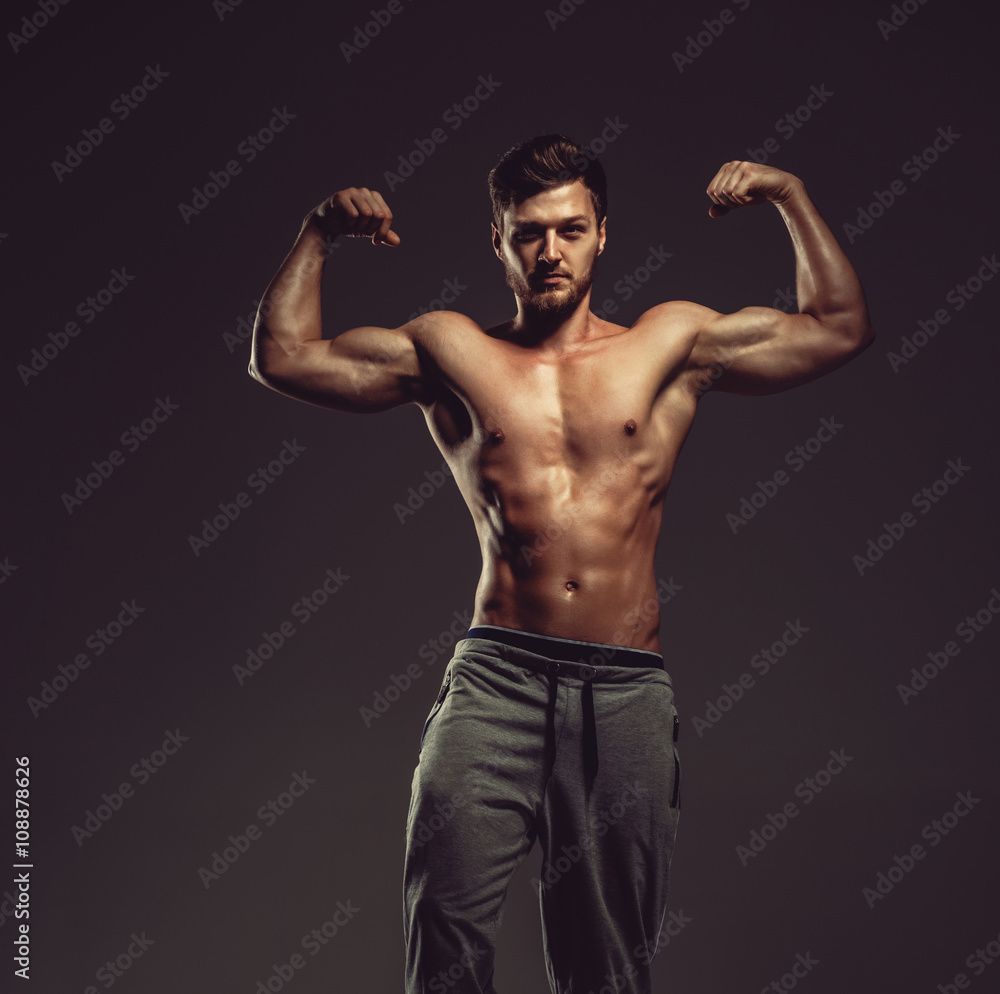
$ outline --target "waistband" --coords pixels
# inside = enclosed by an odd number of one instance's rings
[[[603,643],[566,639],[492,625],[478,625],[469,629],[466,638],[487,639],[553,659],[593,666],[654,667],[665,670],[663,656],[655,652]]]

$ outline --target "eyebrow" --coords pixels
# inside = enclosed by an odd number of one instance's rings
[[[560,220],[555,226],[559,227],[574,223],[582,222],[589,222],[590,216],[586,214],[580,214]],[[538,221],[525,221],[514,225],[514,230],[522,230],[526,228],[537,227],[543,227],[542,223]]]

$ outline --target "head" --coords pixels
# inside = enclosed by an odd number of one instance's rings
[[[570,314],[589,292],[594,276],[596,259],[604,248],[607,195],[605,174],[599,162],[564,135],[547,135],[534,138],[510,148],[490,173],[489,183],[493,206],[493,243],[521,309],[554,317]]]

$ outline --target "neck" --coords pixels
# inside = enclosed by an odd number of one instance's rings
[[[590,289],[571,312],[554,314],[527,306],[521,298],[517,298],[517,313],[510,323],[510,337],[522,344],[533,346],[545,345],[558,352],[575,348],[598,336],[597,320],[590,312]]]

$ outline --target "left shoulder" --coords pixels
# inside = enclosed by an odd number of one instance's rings
[[[646,326],[682,333],[686,332],[695,333],[709,325],[713,320],[719,317],[719,312],[698,303],[686,300],[672,300],[655,305],[644,312],[636,321],[633,327]]]
[[[719,312],[700,304],[686,300],[672,300],[655,305],[644,312],[634,323],[633,329],[649,335],[656,341],[668,345],[672,350],[680,346],[687,353],[694,347],[700,335],[720,316]]]

